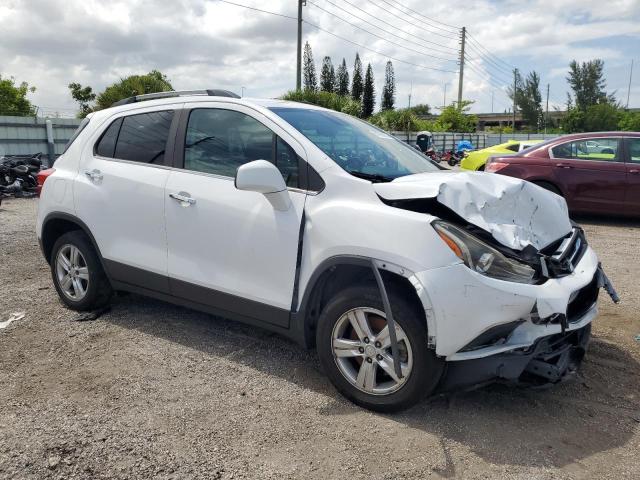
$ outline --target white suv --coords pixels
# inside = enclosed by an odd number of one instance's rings
[[[426,395],[498,381],[539,383],[558,382],[578,366],[588,341],[599,287],[608,282],[581,229],[569,221],[565,200],[532,184],[514,178],[477,172],[459,173],[445,171],[411,147],[367,123],[347,115],[304,104],[273,100],[241,99],[227,91],[165,93],[134,97],[88,116],[52,170],[44,173],[36,232],[62,302],[76,310],[97,309],[108,303],[114,291],[135,292],[267,328],[316,348],[324,370],[339,391],[359,405],[384,412],[408,407]]]

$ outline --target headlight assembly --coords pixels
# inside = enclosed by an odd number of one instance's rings
[[[506,257],[500,252],[469,233],[447,222],[436,220],[431,224],[447,246],[471,269],[483,275],[501,280],[522,283],[534,283],[535,270],[529,266]]]

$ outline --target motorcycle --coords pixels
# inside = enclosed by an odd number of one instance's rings
[[[0,192],[5,196],[12,195],[17,197],[22,196],[31,196],[36,194],[37,184],[37,175],[42,168],[41,153],[29,156],[10,156],[0,157]]]

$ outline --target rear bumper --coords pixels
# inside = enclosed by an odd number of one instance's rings
[[[529,347],[477,359],[447,362],[446,370],[438,388],[440,393],[470,389],[497,382],[539,387],[564,381],[576,373],[582,361],[590,339],[591,322],[581,327],[567,332],[539,338]]]

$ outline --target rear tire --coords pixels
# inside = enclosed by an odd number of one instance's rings
[[[102,308],[109,304],[113,292],[94,247],[84,233],[80,231],[72,231],[64,234],[56,241],[53,247],[51,257],[51,272],[54,285],[62,302],[73,310],[84,311]]]
[[[354,403],[368,409],[380,412],[393,412],[409,408],[434,391],[442,375],[444,362],[436,356],[434,351],[427,348],[427,331],[426,322],[419,306],[407,299],[407,295],[398,289],[389,288],[388,293],[394,316],[401,359],[403,378],[399,379],[395,376],[388,337],[385,333],[386,319],[380,293],[376,285],[363,285],[348,288],[336,295],[325,307],[319,319],[316,335],[317,350],[322,367],[337,390]],[[360,338],[366,329],[358,333],[352,324],[365,317],[370,328],[368,333],[373,337]]]

